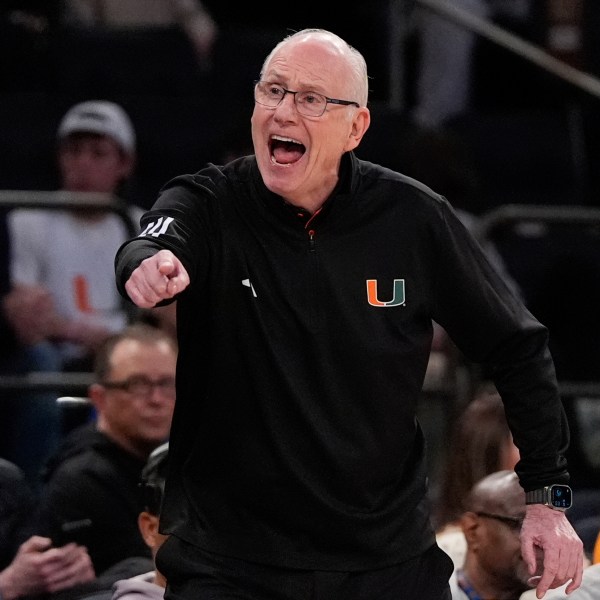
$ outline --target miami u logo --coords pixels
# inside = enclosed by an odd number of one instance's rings
[[[392,299],[388,301],[383,301],[379,300],[377,287],[378,283],[376,279],[366,280],[367,290],[367,296],[369,304],[376,307],[391,307],[403,305],[405,302],[405,279],[394,279],[393,292]]]

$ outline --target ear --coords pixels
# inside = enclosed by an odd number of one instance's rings
[[[460,525],[462,529],[469,547],[472,547],[477,545],[479,541],[481,529],[481,523],[479,517],[474,512],[466,511],[460,518]]]
[[[344,151],[349,151],[355,149],[360,143],[370,124],[370,111],[366,106],[357,108],[353,117],[352,126],[348,140]]]
[[[158,529],[159,520],[158,517],[146,511],[142,511],[138,516],[138,527],[143,538],[147,546],[153,549],[160,545]]]
[[[106,389],[102,385],[97,383],[92,383],[88,388],[88,396],[90,399],[97,412],[101,413],[101,412],[105,405],[106,401]]]

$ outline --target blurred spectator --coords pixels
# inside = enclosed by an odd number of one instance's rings
[[[488,475],[476,483],[466,499],[464,511],[460,518],[460,524],[467,542],[467,550],[464,565],[456,568],[450,580],[452,600],[475,599],[516,600],[526,591],[534,587],[528,583],[530,575],[521,555],[520,530],[526,512],[525,493],[514,470],[502,470]]]
[[[0,456],[13,462],[22,470],[32,491],[36,493],[40,467],[44,460],[57,446],[61,433],[60,411],[55,399],[55,394],[20,391],[0,390]],[[0,376],[22,375],[32,370],[51,371],[61,367],[49,343],[29,344],[31,331],[38,329],[36,320],[42,312],[34,309],[28,313],[31,320],[24,321],[22,331],[15,330],[12,315],[19,308],[18,303],[29,303],[37,308],[49,299],[49,294],[41,290],[31,290],[32,293],[23,298],[16,298],[10,291],[9,263],[10,252],[9,233],[7,225],[6,211],[0,209]]]
[[[75,544],[68,544],[60,548],[52,547],[52,541],[48,538],[31,535],[31,518],[34,506],[34,496],[28,485],[22,472],[16,465],[0,459],[0,598],[7,600],[56,592],[92,580],[95,574],[87,550]]]
[[[205,68],[210,64],[212,49],[218,33],[217,25],[200,0],[153,0],[149,2],[141,2],[137,0],[64,0],[63,5],[63,18],[66,24],[87,27],[132,30],[156,27],[179,27],[185,32],[195,51],[200,67]]]
[[[477,34],[447,18],[425,8],[417,9],[416,22],[419,49],[418,68],[416,87],[416,104],[413,109],[413,118],[418,125],[428,128],[440,128],[451,118],[461,115],[472,108],[472,94],[474,51],[477,39]],[[532,0],[453,0],[451,5],[463,10],[476,17],[494,19],[507,16],[516,20],[525,20],[529,18]]]
[[[139,495],[138,485],[142,470],[151,452],[168,438],[175,399],[175,372],[177,349],[175,340],[161,329],[137,323],[109,338],[97,354],[95,366],[95,383],[89,387],[89,397],[96,410],[96,422],[75,428],[65,439],[58,452],[49,461],[39,509],[40,531],[52,537],[58,536],[65,522],[87,524],[79,539],[87,546],[97,573],[101,574],[108,568],[128,557],[150,557],[150,552],[138,531]]]
[[[218,25],[199,0],[155,0],[144,2],[137,0],[66,0],[63,4],[61,38],[57,45],[57,55],[60,66],[57,85],[64,93],[94,96],[105,95],[142,94],[164,96],[196,95],[202,92],[206,77],[212,70],[214,47],[219,35]]]
[[[154,558],[158,550],[167,537],[159,532],[159,519],[168,465],[168,442],[153,450],[142,473],[141,483],[142,493],[142,502],[141,511],[138,517],[138,525],[143,538],[150,549]],[[156,568],[151,571],[134,577],[117,581],[114,586],[112,600],[136,600],[143,598],[150,600],[161,600],[164,595],[166,584],[165,578]]]
[[[156,448],[150,455],[141,475],[139,486],[139,513],[137,521],[140,533],[152,554],[152,558],[134,556],[126,558],[112,566],[92,582],[67,591],[57,596],[52,600],[138,600],[142,599],[153,600],[163,600],[166,584],[164,576],[155,568],[154,559],[157,551],[168,536],[159,533],[159,518],[164,490],[168,460],[168,442]]]
[[[11,308],[8,315],[14,329],[24,342],[31,345],[50,340],[56,349],[64,370],[90,370],[95,350],[108,335],[123,328],[127,322],[128,315],[111,280],[114,251],[130,235],[119,215],[91,208],[83,210],[14,209],[9,216],[11,243],[11,278],[13,287],[7,300]],[[64,116],[58,128],[58,159],[64,192],[94,192],[118,196],[122,185],[132,173],[135,165],[135,133],[129,117],[119,105],[107,101],[90,101],[75,105]],[[130,218],[136,227],[142,211],[133,205],[130,209]]]
[[[481,388],[457,417],[450,435],[440,486],[434,505],[434,516],[438,545],[449,554],[457,566],[461,566],[466,552],[466,544],[459,520],[465,509],[465,501],[473,485],[487,475],[500,470],[513,469],[519,459],[519,452],[513,441],[506,419],[502,399],[495,389],[489,385]]]
[[[4,569],[11,561],[16,554],[19,546],[33,533],[31,518],[35,503],[34,495],[28,484],[22,471],[16,464],[0,458],[0,570]]]
[[[0,351],[0,373],[13,373],[21,370],[21,365],[29,361],[21,354],[22,347],[36,345],[45,338],[38,333],[45,327],[44,311],[46,307],[50,308],[52,304],[50,293],[41,287],[30,287],[27,294],[16,293],[11,287],[11,258],[14,252],[11,233],[8,222],[11,217],[4,209],[0,214],[0,297],[2,301],[2,309],[0,313],[1,342]],[[59,365],[58,361],[52,364]]]

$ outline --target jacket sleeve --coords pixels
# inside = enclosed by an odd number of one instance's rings
[[[447,203],[442,203],[443,224],[437,233],[440,244],[440,268],[438,272],[435,314],[435,320],[444,327],[456,345],[468,360],[481,364],[487,376],[493,380],[503,400],[509,425],[521,458],[515,469],[526,491],[556,483],[567,483],[569,478],[565,455],[569,442],[569,432],[567,420],[561,401],[553,362],[548,346],[549,331],[531,313],[490,263],[478,243],[465,228]]]
[[[162,249],[170,250],[181,260],[192,280],[198,272],[197,264],[207,264],[207,236],[206,231],[210,229],[206,198],[211,195],[204,184],[209,180],[198,175],[190,176],[186,175],[176,178],[165,185],[151,210],[144,213],[140,220],[140,232],[137,237],[127,240],[118,250],[115,257],[115,271],[117,288],[122,297],[129,299],[124,286],[134,270],[138,267],[140,263]]]

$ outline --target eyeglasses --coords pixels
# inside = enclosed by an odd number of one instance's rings
[[[164,396],[174,397],[176,389],[175,382],[175,378],[171,377],[166,377],[156,380],[152,380],[144,376],[133,376],[122,381],[114,381],[102,382],[103,386],[108,389],[115,389],[122,390],[134,396],[142,397],[151,395],[155,387],[158,388]]]
[[[512,530],[516,531],[520,531],[521,527],[523,523],[524,517],[511,516],[485,512],[475,512],[475,514],[481,517],[497,520],[505,524]]]
[[[291,91],[278,84],[259,80],[254,82],[255,86],[254,96],[257,103],[270,108],[276,108],[283,100],[286,94],[292,94],[294,97],[294,102],[299,113],[306,116],[319,117],[323,115],[327,107],[327,104],[334,104],[348,106],[352,105],[357,107],[361,107],[357,102],[332,98],[327,97],[321,94],[311,91]]]

